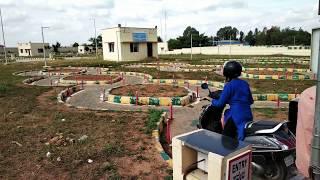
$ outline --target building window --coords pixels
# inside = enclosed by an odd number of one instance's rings
[[[112,43],[108,43],[109,48],[109,52],[114,52],[114,42],[110,42]]]
[[[43,53],[44,52],[42,48],[39,48],[38,51],[38,53]]]
[[[20,49],[20,53],[23,53],[23,49]]]
[[[130,43],[130,52],[139,52],[139,44],[137,43]]]

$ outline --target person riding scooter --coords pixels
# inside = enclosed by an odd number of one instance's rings
[[[245,132],[244,131],[246,123],[253,120],[253,118],[250,106],[253,104],[253,100],[252,96],[251,91],[247,82],[238,78],[242,72],[242,66],[239,62],[235,61],[230,61],[224,64],[223,70],[223,74],[226,78],[226,83],[222,92],[219,99],[213,99],[211,105],[215,107],[221,108],[225,107],[226,103],[230,105],[230,109],[227,109],[224,114],[224,128],[222,134],[233,138],[237,138],[239,140],[243,140],[245,136]]]

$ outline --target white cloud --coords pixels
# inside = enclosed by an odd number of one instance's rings
[[[284,28],[288,26],[297,28],[301,27],[309,31],[318,23],[317,10],[317,0],[309,0],[309,3],[304,3],[298,0],[271,0],[267,1],[259,0],[202,0],[201,1],[188,0],[86,0],[2,0],[0,6],[3,11],[7,44],[11,46],[15,46],[17,42],[36,41],[41,41],[41,34],[40,29],[41,25],[50,26],[50,29],[45,30],[45,37],[51,43],[58,41],[65,45],[69,45],[74,42],[84,43],[88,39],[94,35],[93,20],[95,17],[98,33],[104,28],[114,26],[120,23],[127,26],[159,27],[159,34],[164,35],[164,10],[166,10],[168,16],[167,21],[167,34],[168,38],[175,37],[181,35],[186,26],[192,25],[201,32],[205,32],[208,35],[214,35],[219,28],[228,25],[234,26],[241,30],[247,32],[257,27],[261,29],[265,26],[277,25]]]

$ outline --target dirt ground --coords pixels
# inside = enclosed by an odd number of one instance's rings
[[[116,95],[127,96],[135,96],[137,91],[138,92],[138,96],[145,97],[179,97],[186,96],[189,92],[185,89],[186,88],[169,85],[146,84],[141,85],[128,85],[117,88],[111,90],[110,94]]]
[[[31,179],[35,178],[40,179],[82,179],[119,178],[123,177],[137,179],[146,179],[163,178],[168,174],[167,165],[161,158],[154,146],[153,140],[150,134],[144,134],[144,128],[147,114],[140,112],[100,112],[82,111],[74,109],[70,109],[61,104],[57,104],[55,97],[56,93],[59,89],[55,89],[44,93],[36,98],[34,106],[30,112],[21,112],[17,109],[8,107],[3,117],[0,118],[1,129],[0,136],[1,140],[0,149],[1,158],[0,163],[1,168],[0,173],[0,179]],[[80,140],[83,136],[87,136],[84,140]],[[119,129],[126,129],[126,131],[119,131]],[[90,159],[94,162],[89,163]]]
[[[69,76],[63,79],[68,80],[75,80],[82,81],[80,80],[89,81],[105,81],[113,79],[114,79],[118,76],[102,75],[71,75],[73,76]]]
[[[274,109],[266,108],[263,108],[259,109],[253,109],[254,120],[266,120],[281,121],[288,120],[288,109],[284,108]]]
[[[300,73],[296,73],[283,71],[276,71],[262,70],[256,71],[258,70],[248,70],[246,71],[245,72],[245,73],[259,75],[286,75],[290,76],[295,75],[301,75]]]
[[[0,81],[0,179],[163,179],[171,175],[171,171],[154,146],[154,140],[150,134],[146,132],[149,114],[145,112],[101,112],[81,110],[67,107],[57,102],[56,96],[63,89],[59,88],[30,86],[22,85],[22,80],[27,77],[13,76],[12,73],[17,71],[40,68],[42,64],[29,63],[22,66],[20,64],[0,65],[1,74]]]

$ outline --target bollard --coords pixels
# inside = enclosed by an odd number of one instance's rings
[[[50,79],[50,86],[52,86],[52,79]]]
[[[278,94],[277,105],[277,107],[280,108],[280,99]]]
[[[208,83],[207,76],[205,78],[205,83]]]
[[[167,122],[166,131],[166,139],[168,144],[171,144],[171,127],[170,129],[171,122],[173,119],[173,106],[171,103],[169,111],[170,115],[170,117]]]
[[[199,98],[199,87],[197,86],[196,90],[197,98]]]
[[[102,72],[101,67],[100,69],[99,67],[100,74],[101,76]]]
[[[188,81],[187,84],[188,90],[190,87],[190,83]]]
[[[84,85],[84,83],[82,79],[81,82],[81,89],[85,88],[83,87]]]
[[[171,122],[170,121],[172,120],[168,119],[166,129],[166,139],[168,144],[171,144],[171,135],[170,131],[171,127],[170,129],[170,124]]]
[[[100,101],[103,102],[105,98],[105,91],[104,88],[101,92],[100,97]]]
[[[135,100],[136,104],[137,107],[138,104],[138,99],[139,101],[138,96],[138,91],[136,91],[136,102]]]
[[[69,93],[69,86],[67,89],[67,96],[68,98],[70,94]]]
[[[173,120],[173,105],[171,103],[170,108],[170,120]]]

